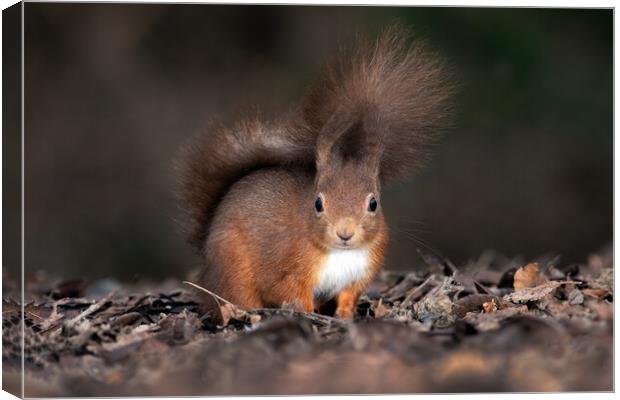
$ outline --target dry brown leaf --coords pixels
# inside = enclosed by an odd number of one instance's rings
[[[568,302],[558,300],[558,299],[553,296],[549,295],[539,301],[537,305],[538,309],[546,311],[557,317],[558,315],[566,313],[571,306]]]
[[[464,288],[454,284],[454,280],[450,277],[446,277],[440,286],[438,286],[432,290],[419,301],[413,305],[412,310],[415,317],[421,322],[431,321],[438,327],[444,327],[453,323],[457,316],[454,312],[454,304],[451,298],[448,294]]]
[[[584,298],[583,294],[579,289],[575,288],[574,288],[569,292],[568,297],[568,301],[570,305],[575,305],[582,304],[584,300]]]
[[[515,290],[519,290],[525,288],[531,288],[542,285],[549,281],[540,271],[540,267],[538,263],[531,263],[520,268],[515,272],[513,285]]]
[[[594,289],[598,289],[605,290],[612,294],[613,290],[613,270],[610,268],[606,268],[601,271],[599,276],[592,282],[590,283],[590,287]]]
[[[41,328],[42,330],[46,330],[57,323],[58,322],[63,319],[64,315],[58,312],[58,303],[54,302],[52,306],[52,311],[49,317],[41,323]]]
[[[608,296],[610,293],[609,291],[604,289],[599,289],[587,288],[582,290],[582,293],[587,296],[599,299],[602,299]]]
[[[383,305],[382,299],[380,299],[376,306],[373,306],[373,310],[374,312],[375,318],[381,318],[389,314],[390,310],[384,303]]]
[[[464,320],[475,326],[478,331],[486,331],[499,328],[501,322],[518,314],[528,313],[528,308],[525,304],[521,306],[517,307],[502,308],[492,313],[467,313]]]
[[[543,298],[551,293],[558,287],[564,284],[573,284],[576,282],[566,281],[551,281],[535,287],[527,287],[508,294],[503,297],[503,300],[515,303],[523,303],[531,301],[537,301]]]
[[[247,315],[247,312],[231,303],[225,303],[220,306],[220,312],[222,320],[222,326],[227,326],[231,319],[239,320],[243,321]]]
[[[454,311],[457,317],[461,318],[465,316],[468,312],[478,312],[482,309],[484,304],[489,302],[495,299],[499,306],[498,298],[497,300],[493,295],[483,294],[472,294],[464,297],[460,299],[455,303],[454,307]]]

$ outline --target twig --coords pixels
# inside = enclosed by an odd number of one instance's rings
[[[195,288],[205,292],[214,297],[219,307],[220,305],[218,299],[235,307],[239,308],[241,307],[238,307],[233,303],[212,292],[205,288],[191,282],[187,281],[183,281],[183,283],[187,284]]]
[[[319,314],[308,312],[302,312],[293,310],[289,310],[277,308],[256,308],[258,309],[244,310],[245,312],[252,313],[274,315],[280,314],[281,315],[293,315],[302,316],[311,321],[323,324],[334,324],[342,326],[346,325],[346,322],[339,319]],[[183,281],[183,283],[187,284],[197,289],[205,292],[214,297],[216,301],[219,300],[231,305],[236,308],[242,310],[242,308],[227,300],[207,289],[191,282],[187,281]]]
[[[250,313],[254,312],[258,314],[269,315],[293,315],[300,316],[309,320],[312,322],[318,323],[322,325],[328,325],[332,324],[340,326],[346,326],[348,322],[336,318],[312,312],[305,312],[285,309],[277,308],[258,308],[256,309],[249,310],[249,314]]]
[[[96,312],[102,308],[110,299],[116,292],[110,292],[105,296],[101,299],[95,303],[91,305],[85,310],[77,316],[66,322],[66,327],[71,328],[75,326],[82,320],[86,317]]]
[[[435,280],[435,275],[430,275],[426,280],[408,294],[401,304],[401,306],[405,307],[406,306],[413,301],[416,297],[422,293],[423,289],[430,284],[430,282]]]
[[[52,306],[52,311],[50,315],[50,316],[41,323],[41,328],[43,332],[44,332],[55,325],[54,324],[63,318],[65,316],[62,314],[58,313],[58,301],[55,301]]]
[[[398,299],[398,298],[405,297],[406,292],[412,288],[417,283],[421,282],[423,280],[413,273],[409,274],[405,275],[402,281],[396,285],[393,286],[384,292],[383,297],[386,300],[392,302]]]

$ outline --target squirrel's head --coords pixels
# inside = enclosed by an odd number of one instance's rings
[[[316,232],[322,244],[328,248],[351,249],[363,247],[371,242],[386,229],[380,197],[380,187],[378,166],[380,154],[377,146],[369,143],[361,123],[350,124],[345,121],[335,121],[344,123],[345,129],[332,131],[333,135],[323,137],[317,147],[317,171],[312,203],[308,205],[314,215],[316,222]]]
[[[384,223],[378,182],[372,177],[365,174],[365,168],[361,167],[355,163],[349,163],[336,170],[320,175],[316,182],[313,201],[307,206],[311,211],[316,222],[316,234],[323,245],[328,248],[353,249],[366,246],[386,228]]]

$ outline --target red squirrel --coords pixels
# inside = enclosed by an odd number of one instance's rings
[[[328,300],[336,299],[336,317],[350,319],[355,315],[358,299],[383,265],[388,237],[381,196],[382,186],[406,174],[427,159],[428,150],[446,123],[452,89],[443,63],[419,41],[409,42],[410,36],[400,28],[390,27],[373,42],[360,42],[328,67],[324,75],[307,93],[296,110],[284,120],[270,123],[253,118],[242,119],[232,127],[215,130],[198,136],[185,148],[180,167],[180,199],[188,216],[190,241],[199,249],[206,264],[199,279],[199,285],[242,308],[279,307],[286,303],[299,304],[304,311],[313,312]]]

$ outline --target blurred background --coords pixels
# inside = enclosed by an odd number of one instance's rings
[[[172,165],[179,147],[213,120],[232,120],[244,110],[257,108],[268,116],[289,110],[320,71],[321,65],[357,33],[373,35],[394,20],[410,26],[445,57],[460,84],[454,128],[447,133],[430,166],[402,184],[384,189],[384,207],[393,231],[386,267],[403,270],[416,264],[416,247],[428,251],[414,236],[458,264],[477,257],[486,249],[496,249],[508,255],[528,258],[551,252],[562,254],[564,262],[578,262],[612,241],[613,175],[612,10],[442,8],[72,4],[25,3],[25,124],[26,142],[25,231],[26,273],[41,270],[67,279],[112,277],[127,281],[182,277],[201,263],[177,229]],[[14,267],[19,261],[5,256],[5,267]]]

